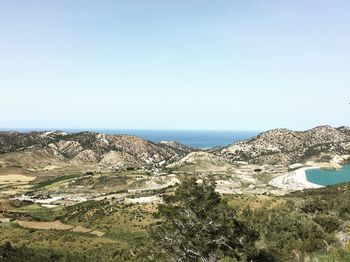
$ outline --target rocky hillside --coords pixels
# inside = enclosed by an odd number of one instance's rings
[[[290,164],[309,161],[323,161],[328,162],[345,155],[350,155],[350,129],[346,127],[335,128],[328,126],[321,126],[305,131],[293,131],[286,129],[278,129],[267,131],[249,140],[235,143],[224,148],[213,150],[212,153],[225,158],[229,161],[247,161],[251,163],[261,164],[265,163],[272,164]]]
[[[124,135],[108,135],[90,132],[72,133],[67,133],[59,131],[52,131],[50,132],[31,132],[27,133],[11,132],[0,132],[0,155],[9,154],[14,152],[18,152],[33,155],[38,155],[69,162],[73,164],[99,164],[111,167],[140,167],[155,166],[173,162],[191,151],[191,149],[177,143],[153,143],[134,136]]]
[[[113,168],[142,167],[149,167],[166,166],[179,160],[195,150],[189,148],[173,141],[167,142],[153,143],[134,136],[124,135],[108,135],[90,132],[72,133],[67,133],[59,131],[52,131],[48,132],[31,132],[27,133],[11,132],[0,132],[0,164],[5,163],[21,166],[25,163],[43,162],[56,164],[62,162],[74,165],[88,164],[95,164]],[[305,131],[293,131],[286,129],[276,129],[265,132],[249,140],[235,143],[223,148],[212,149],[208,151],[223,162],[246,161],[253,164],[279,164],[288,165],[296,163],[304,163],[308,161],[324,162],[341,161],[346,155],[350,155],[350,128],[346,127],[335,128],[328,126],[321,126]]]

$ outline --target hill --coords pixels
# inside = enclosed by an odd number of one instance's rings
[[[91,132],[71,133],[67,133],[59,131],[50,131],[48,132],[30,132],[26,133],[12,132],[0,132],[0,153],[3,159],[6,154],[6,159],[1,163],[3,166],[16,164],[22,166],[39,162],[52,163],[63,162],[67,164],[96,164],[113,168],[135,168],[160,166],[173,161],[189,153],[191,149],[183,145],[176,143],[155,143],[147,141],[135,136],[125,135],[109,135]]]
[[[212,150],[211,152],[216,155],[222,157],[231,162],[238,161],[246,161],[250,163],[261,164],[278,164],[289,165],[295,163],[310,161],[323,162],[341,162],[348,158],[350,154],[350,129],[346,127],[335,128],[328,126],[320,126],[306,131],[293,131],[286,129],[276,129],[265,132],[249,140],[235,143],[223,148]]]

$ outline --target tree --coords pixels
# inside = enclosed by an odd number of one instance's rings
[[[267,244],[267,249],[270,254],[274,254],[277,258],[293,254],[293,250],[303,253],[308,253],[308,254],[319,251],[322,251],[326,249],[327,243],[331,243],[332,238],[327,235],[319,224],[315,223],[314,221],[303,214],[300,214],[296,212],[290,212],[278,211],[270,214],[270,217],[268,221],[265,225],[264,233]]]
[[[219,194],[215,192],[215,187],[214,183],[205,181],[201,184],[196,183],[196,179],[192,178],[183,182],[175,191],[174,195],[168,195],[164,196],[164,204],[160,205],[156,217],[160,220],[150,228],[150,235],[154,242],[158,251],[168,255],[172,260],[179,261],[201,261],[205,262],[214,261],[225,258],[225,261],[238,261],[245,260],[256,251],[254,243],[258,236],[257,233],[238,220],[236,216],[236,211],[228,206],[227,202],[221,198]]]

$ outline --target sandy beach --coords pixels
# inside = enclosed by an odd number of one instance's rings
[[[318,167],[305,167],[287,173],[287,174],[277,177],[273,179],[269,182],[269,185],[279,188],[283,189],[292,190],[300,190],[310,188],[319,188],[323,187],[323,186],[312,183],[308,181],[306,177],[305,170],[317,168]]]

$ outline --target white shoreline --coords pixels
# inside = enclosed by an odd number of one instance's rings
[[[324,187],[324,186],[312,183],[307,180],[306,176],[305,171],[309,169],[315,169],[319,167],[304,167],[293,171],[289,172],[286,174],[275,178],[271,180],[268,184],[274,187],[282,189],[291,190],[299,190],[311,188],[320,188]]]

